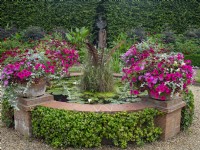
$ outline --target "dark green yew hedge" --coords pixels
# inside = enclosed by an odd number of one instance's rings
[[[160,128],[155,126],[154,121],[155,117],[161,114],[158,110],[152,109],[146,109],[142,111],[130,113],[122,112],[114,114],[102,113],[98,113],[78,112],[61,110],[43,107],[39,105],[32,113],[32,118],[33,136],[44,139],[48,143],[55,147],[60,147],[64,148],[68,146],[79,147],[96,147],[101,146],[103,138],[110,141],[116,146],[120,146],[122,148],[126,148],[128,142],[132,141],[139,145],[140,145],[146,142],[152,142],[156,140],[162,132]]]
[[[95,28],[97,16],[100,14],[107,20],[108,37],[108,41],[112,41],[116,35],[123,31],[127,31],[128,30],[136,27],[141,26],[147,29],[147,31],[154,32],[160,32],[166,28],[166,23],[173,30],[177,33],[183,33],[191,26],[198,28],[200,27],[200,2],[197,0],[139,0],[38,0],[34,1],[20,0],[14,1],[2,0],[0,3],[0,26],[3,27],[15,25],[19,28],[24,29],[31,25],[43,27],[46,30],[50,30],[57,26],[62,26],[68,28],[68,29],[76,27],[80,28],[84,26],[88,27],[94,34],[98,30]]]
[[[4,1],[0,1],[0,26],[5,27],[8,25],[14,25],[21,29],[25,29],[29,26],[39,26],[43,28],[47,31],[59,26],[65,27],[69,29],[71,28],[87,26],[90,30],[91,29],[94,23],[94,17],[96,14],[96,9],[98,1],[94,0],[88,0],[90,1],[82,0],[46,0],[20,0],[14,1],[2,0]]]

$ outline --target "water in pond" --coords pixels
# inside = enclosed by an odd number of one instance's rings
[[[69,78],[65,78],[61,80],[58,80],[52,81],[51,86],[49,86],[47,92],[53,95],[55,100],[65,102],[81,103],[90,104],[97,104],[97,103],[101,104],[116,103],[114,104],[130,103],[137,102],[141,100],[141,98],[136,96],[130,95],[129,86],[128,84],[122,83],[120,78],[115,78],[115,88],[114,92],[102,92],[104,93],[98,92],[92,92],[86,91],[84,92],[80,90],[80,77],[71,77]]]

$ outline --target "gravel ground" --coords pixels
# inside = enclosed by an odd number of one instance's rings
[[[145,145],[141,147],[137,147],[133,145],[129,145],[127,149],[132,150],[200,150],[200,99],[197,98],[200,97],[200,87],[195,86],[191,86],[191,90],[192,90],[195,96],[195,116],[193,124],[187,132],[182,132],[175,137],[169,140],[162,142],[164,141],[159,141],[149,144],[145,144]],[[12,129],[8,129],[3,126],[1,122],[0,123],[0,150],[55,150],[41,141],[40,141],[33,139],[28,138],[21,135],[19,133]],[[120,149],[115,147],[109,146],[104,146],[100,148],[95,148],[91,150],[116,150]],[[66,150],[74,150],[73,148],[69,148]],[[86,149],[89,150],[91,149]]]

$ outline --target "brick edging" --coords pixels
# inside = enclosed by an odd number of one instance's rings
[[[142,110],[146,108],[154,108],[154,105],[148,102],[144,101],[132,103],[124,104],[88,104],[70,103],[54,101],[51,101],[47,103],[43,103],[39,105],[42,106],[43,106],[56,109],[60,109],[72,111],[87,112],[103,112],[112,113],[125,111],[128,112],[133,112]]]

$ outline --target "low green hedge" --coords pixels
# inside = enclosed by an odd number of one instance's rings
[[[161,113],[154,109],[147,109],[143,111],[132,113],[119,113],[115,114],[95,113],[88,113],[68,111],[54,109],[38,106],[32,113],[33,136],[37,137],[42,138],[48,143],[55,147],[65,147],[69,146],[80,147],[91,147],[100,146],[103,139],[107,139],[112,140],[115,146],[120,146],[124,149],[127,145],[127,142],[131,141],[136,142],[136,144],[140,145],[146,142],[150,142],[154,141],[158,138],[161,133],[161,129],[154,126],[153,119]],[[184,93],[183,99],[186,103],[186,106],[182,109],[181,126],[181,130],[187,130],[191,125],[193,120],[194,114],[194,96],[191,90],[187,93]],[[14,127],[14,112],[12,107],[7,100],[2,100],[2,112],[1,118],[3,123],[8,127]]]
[[[200,55],[194,54],[192,55],[185,55],[185,60],[191,60],[192,61],[192,65],[195,66],[196,66],[200,67]]]
[[[194,96],[191,90],[187,93],[184,93],[183,98],[183,99],[186,103],[186,105],[182,110],[181,124],[181,128],[182,130],[186,130],[191,126],[194,116]]]
[[[6,100],[2,100],[2,105],[1,118],[2,122],[8,127],[14,127],[14,110],[12,106],[10,105],[9,101],[5,99]]]
[[[68,111],[49,108],[40,106],[32,111],[32,118],[33,136],[44,139],[48,143],[55,147],[61,147],[63,148],[68,146],[79,147],[96,147],[101,146],[103,140],[113,141],[112,142],[115,146],[119,146],[122,148],[127,148],[127,143],[131,141],[137,143],[135,144],[140,145],[146,142],[152,142],[159,138],[159,135],[162,133],[161,128],[155,126],[154,121],[155,117],[161,114],[158,110],[152,109],[146,109],[142,111],[130,113],[122,112],[114,114],[103,113],[81,112]]]

